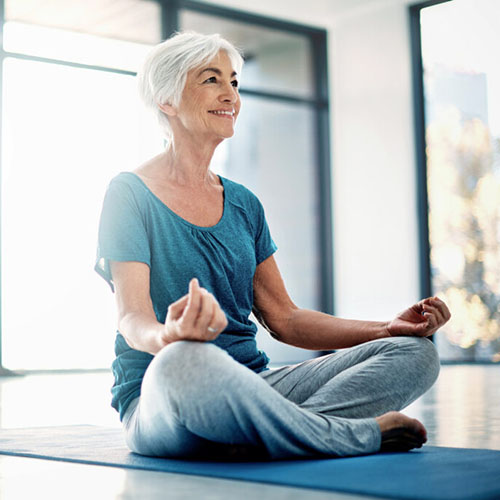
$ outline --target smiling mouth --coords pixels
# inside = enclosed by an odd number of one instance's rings
[[[214,115],[229,118],[233,118],[235,115],[234,111],[222,111],[212,110],[214,111],[209,111],[209,113],[214,114]]]

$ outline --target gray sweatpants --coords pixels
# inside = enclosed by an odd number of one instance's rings
[[[257,374],[237,362],[224,351],[212,344],[202,342],[178,341],[167,346],[155,356],[145,375],[140,396],[131,403],[123,419],[126,441],[131,450],[144,455],[171,457],[209,457],[234,448],[228,445],[245,445],[271,458],[285,458],[321,455],[344,456],[378,452],[382,436],[375,417],[392,410],[401,410],[426,391],[436,380],[439,370],[439,360],[433,344],[427,339],[408,337],[395,337],[370,342],[321,357]]]

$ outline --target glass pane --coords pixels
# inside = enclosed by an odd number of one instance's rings
[[[425,96],[432,281],[435,293],[446,299],[454,317],[436,339],[442,358],[462,360],[500,360],[500,72],[498,64],[498,47],[500,43],[500,3],[496,0],[478,0],[474,2],[457,0],[424,9],[421,17]]]
[[[258,195],[264,207],[273,238],[279,247],[275,256],[291,297],[297,305],[311,309],[319,309],[319,254],[318,245],[319,223],[319,207],[316,182],[317,176],[314,158],[314,113],[308,106],[285,104],[248,96],[244,96],[234,138],[219,146],[214,161],[216,170],[234,180],[243,184]],[[273,362],[292,362],[313,357],[312,352],[293,348],[273,340],[267,332],[260,331],[258,337],[259,346],[269,354]]]
[[[152,45],[161,41],[161,16],[160,3],[154,0],[13,0],[5,0],[5,21],[13,21],[21,23],[56,28],[62,30],[94,35],[100,37]]]
[[[163,145],[155,124],[139,102],[134,78],[130,76],[8,58],[4,61],[2,163],[2,352],[5,366],[11,369],[44,369],[108,367],[113,357],[113,340],[116,327],[114,298],[107,285],[93,270],[96,247],[98,219],[105,189],[110,178],[119,171],[131,169],[154,154]]]
[[[97,36],[14,22],[9,22],[4,25],[4,49],[9,52],[24,54],[96,66],[100,66],[137,72],[152,45],[110,39]]]
[[[314,87],[312,77],[311,47],[307,36],[262,27],[225,19],[187,10],[181,10],[180,21],[181,28],[185,30],[193,30],[205,34],[219,33],[244,52],[245,60],[241,83],[243,88],[248,89],[289,94],[307,98],[314,97]]]
[[[65,0],[6,0],[5,5],[4,47],[6,51],[91,65],[107,67],[137,72],[151,46],[161,41],[161,16],[159,3],[151,0],[73,0],[69,2]]]

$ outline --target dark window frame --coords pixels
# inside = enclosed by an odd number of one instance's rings
[[[316,191],[319,197],[319,225],[320,229],[318,237],[319,265],[317,280],[319,284],[320,310],[327,313],[334,314],[334,294],[333,227],[331,189],[330,155],[329,104],[328,63],[327,54],[327,31],[322,29],[238,10],[192,0],[155,0],[161,5],[162,39],[166,39],[179,29],[179,14],[181,10],[190,10],[235,21],[303,35],[309,38],[311,46],[313,66],[311,70],[314,83],[314,94],[312,98],[305,98],[283,93],[259,91],[241,88],[241,94],[285,102],[305,104],[312,107],[315,118],[314,129],[316,162]],[[3,61],[7,57],[43,62],[130,75],[135,75],[134,72],[49,58],[6,52],[3,46],[4,6],[5,0],[0,0],[0,100],[3,96]],[[0,376],[13,374],[2,366],[1,305],[0,307]],[[53,370],[58,373],[63,372],[86,371],[90,370]],[[0,138],[2,130],[2,119],[0,115]],[[0,285],[0,305],[2,289]],[[0,183],[2,169],[0,164]],[[0,193],[0,211],[2,201]],[[1,226],[0,228],[0,245],[1,243]],[[51,372],[43,369],[43,373]]]
[[[315,115],[314,134],[316,140],[315,147],[316,158],[315,159],[317,176],[316,181],[316,191],[319,197],[319,205],[320,233],[318,238],[319,256],[319,264],[318,277],[320,302],[318,306],[320,310],[333,315],[334,310],[333,228],[331,192],[329,112],[329,97],[327,47],[327,30],[282,20],[192,0],[162,0],[163,19],[171,19],[170,23],[163,23],[163,37],[167,38],[179,28],[179,10],[189,10],[235,21],[307,36],[311,44],[313,66],[311,70],[315,87],[313,98],[305,98],[278,92],[269,92],[245,89],[244,82],[240,90],[241,95],[249,95],[284,102],[305,104],[312,107]]]
[[[427,179],[426,141],[425,134],[425,104],[421,39],[421,11],[425,8],[448,2],[453,0],[433,0],[414,4],[409,7],[409,17],[413,97],[414,127],[414,132],[416,163],[417,208],[418,220],[419,263],[420,299],[433,296],[431,271],[429,229],[429,213]]]
[[[421,40],[421,13],[422,9],[436,5],[449,2],[454,0],[432,0],[409,5],[410,40],[413,88],[414,130],[415,143],[418,227],[420,283],[420,294],[422,299],[433,295],[431,263],[430,256],[429,221],[428,189],[427,184],[427,160],[426,155],[425,114],[424,73]],[[441,364],[452,365],[484,365],[499,364],[493,361],[481,360],[467,361],[459,360],[442,360]]]

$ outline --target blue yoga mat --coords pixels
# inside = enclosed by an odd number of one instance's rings
[[[120,429],[94,426],[66,426],[23,429],[0,429],[0,454],[92,464],[243,480],[399,499],[438,500],[500,500],[500,451],[479,449],[471,449],[425,446],[420,450],[407,453],[394,453],[345,458],[257,462],[208,462],[152,458],[133,454],[126,448]]]

